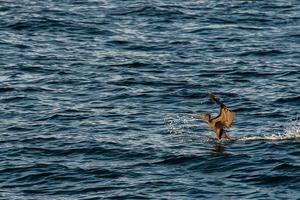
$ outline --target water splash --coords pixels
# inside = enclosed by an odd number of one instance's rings
[[[285,126],[283,131],[278,133],[275,133],[270,135],[262,134],[263,135],[245,136],[240,138],[236,138],[236,140],[242,141],[261,140],[271,140],[276,141],[281,140],[285,140],[300,139],[300,120],[298,119],[294,120],[290,120]]]
[[[190,130],[193,125],[194,127],[193,121],[190,117],[186,116],[182,116],[178,115],[174,117],[170,116],[166,116],[164,119],[166,125],[169,133],[174,134],[180,135],[185,134]]]
[[[210,142],[215,142],[216,138],[213,137],[210,132],[208,134],[210,135],[208,135],[203,132],[199,132],[199,121],[192,118],[188,115],[184,115],[168,116],[166,115],[164,119],[168,132],[174,136],[171,136],[175,139],[179,139],[180,141],[191,142],[205,143]]]
[[[196,137],[202,141],[202,142],[215,141],[215,138],[206,135],[201,134],[199,135],[198,131],[199,125],[196,121],[189,116],[183,115],[179,115],[175,116],[165,116],[164,120],[169,133],[175,135],[185,137],[189,137],[192,141],[192,137]],[[271,134],[247,135],[241,137],[237,136],[231,136],[231,141],[245,141],[266,140],[277,141],[281,140],[285,140],[300,139],[300,119],[299,118],[288,121],[284,127],[282,132],[275,133]]]

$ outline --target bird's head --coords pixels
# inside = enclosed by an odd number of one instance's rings
[[[200,113],[192,115],[192,118],[201,118],[205,120],[205,121],[209,121],[211,118],[210,114],[208,113]]]

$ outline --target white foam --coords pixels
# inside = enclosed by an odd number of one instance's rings
[[[239,138],[236,139],[242,141],[261,140],[285,140],[300,139],[300,120],[292,120],[288,122],[283,131],[283,132],[276,133],[267,135],[268,134],[256,135],[250,136],[246,136]]]

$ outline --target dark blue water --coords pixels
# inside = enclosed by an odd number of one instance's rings
[[[152,1],[84,0],[47,0],[43,1],[25,0],[1,0],[0,5],[0,161],[0,199],[179,199],[300,199],[300,104],[300,2],[295,0],[261,1],[202,1],[156,0]],[[207,91],[215,92],[236,114],[236,119],[229,133],[232,140],[216,143],[214,134],[204,122],[192,119],[191,115],[201,111],[217,113],[218,109],[205,95]]]

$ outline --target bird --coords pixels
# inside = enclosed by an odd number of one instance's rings
[[[217,96],[210,92],[207,93],[207,94],[213,102],[221,106],[219,112],[217,116],[212,118],[210,114],[208,113],[199,113],[192,115],[192,118],[201,118],[205,120],[205,121],[211,128],[216,134],[219,141],[223,138],[226,139],[230,139],[227,135],[225,129],[226,128],[230,128],[232,124],[235,117],[235,113],[228,108],[223,102],[221,102]]]

